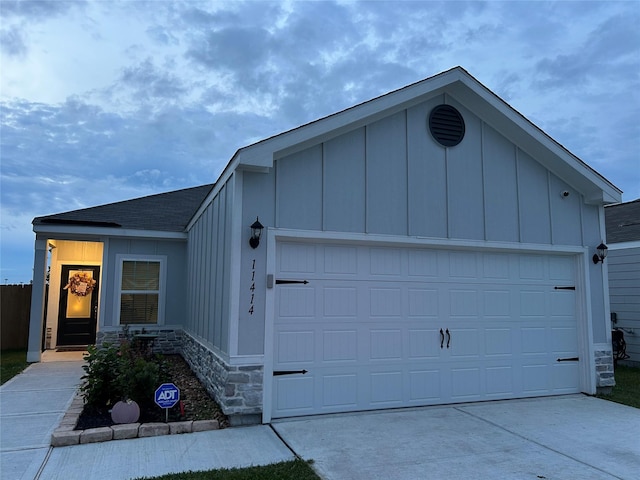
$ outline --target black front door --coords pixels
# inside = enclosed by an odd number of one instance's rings
[[[83,346],[95,343],[97,322],[98,291],[100,267],[95,266],[62,265],[58,325],[57,346],[61,347],[68,346]]]

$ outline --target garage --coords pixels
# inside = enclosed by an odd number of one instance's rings
[[[273,385],[272,418],[330,413],[575,393],[580,391],[576,302],[576,260],[574,256],[515,252],[454,250],[415,246],[279,241],[276,246]]]

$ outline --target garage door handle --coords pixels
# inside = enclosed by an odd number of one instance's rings
[[[441,328],[439,332],[440,334],[440,339],[441,341],[440,346],[441,350],[443,348],[444,340],[444,333],[442,329]]]
[[[451,335],[447,327],[446,331],[447,339],[447,343],[446,347],[449,348],[450,348]]]

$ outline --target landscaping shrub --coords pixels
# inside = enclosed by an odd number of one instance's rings
[[[86,363],[83,367],[86,373],[82,378],[84,382],[80,390],[86,404],[91,407],[100,410],[111,407],[120,400],[134,400],[142,407],[153,403],[155,389],[166,379],[166,375],[161,356],[154,356],[128,335],[126,331],[124,338],[119,345],[104,344],[102,347],[88,346],[88,354],[85,358]]]

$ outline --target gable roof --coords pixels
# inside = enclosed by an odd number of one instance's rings
[[[214,198],[236,169],[265,171],[272,167],[275,160],[318,144],[415,105],[439,95],[448,95],[465,106],[481,119],[583,195],[587,203],[602,205],[621,202],[623,193],[605,178],[531,122],[462,68],[458,66],[444,72],[328,116],[239,149],[224,169],[217,182],[218,188],[213,189],[206,201],[195,216],[194,220]]]
[[[36,226],[59,225],[89,227],[98,227],[169,232],[183,232],[190,219],[212,189],[215,184],[208,184],[200,186],[164,193],[147,196],[130,200],[45,216],[37,217],[33,220],[34,230]]]
[[[633,201],[607,206],[605,209],[605,219],[607,238],[607,243],[619,243],[640,240],[640,198]]]

